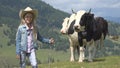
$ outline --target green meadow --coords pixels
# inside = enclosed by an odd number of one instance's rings
[[[68,49],[67,52],[61,51],[56,51],[53,49],[40,49],[36,51],[37,55],[38,63],[38,68],[119,68],[120,66],[120,56],[111,56],[96,58],[95,57],[94,62],[90,62],[86,61],[82,63],[79,63],[77,62],[78,56],[76,53],[76,61],[74,62],[70,62],[69,60],[70,56],[70,52]],[[7,47],[0,48],[0,67],[3,68],[19,68],[19,60],[15,58],[16,54],[15,56],[15,46],[5,46]],[[27,68],[31,68],[28,59],[27,61]]]
[[[70,54],[68,50],[68,52],[60,51],[56,51],[53,49],[40,49],[36,51],[37,55],[36,53],[37,56],[38,64],[49,64],[49,61],[51,63],[56,62],[60,62],[69,61],[69,56]],[[11,46],[5,46],[1,48],[0,49],[0,67],[6,68],[10,68],[9,67],[11,68],[20,66],[19,65],[19,61],[17,58],[16,60],[15,47],[14,45]],[[28,64],[26,65],[29,65],[29,62],[27,58]]]
[[[41,64],[40,63],[39,68],[119,68],[120,66],[120,59],[119,61],[120,57],[120,56],[110,56],[108,57],[104,57],[95,59],[94,62],[85,62],[81,63],[75,62],[71,62],[67,61],[63,62],[59,62],[48,64]]]

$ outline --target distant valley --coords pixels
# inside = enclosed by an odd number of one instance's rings
[[[115,23],[119,23],[120,25],[120,17],[106,17],[104,18]]]

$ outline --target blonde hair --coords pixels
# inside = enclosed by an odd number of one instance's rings
[[[34,17],[31,23],[32,27],[33,25],[33,31],[32,29],[33,34],[33,38],[36,39],[37,39],[37,30],[36,21]],[[22,18],[19,26],[22,25],[26,24],[25,23],[25,20]]]

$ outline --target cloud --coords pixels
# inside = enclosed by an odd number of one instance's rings
[[[83,9],[81,10],[89,10],[91,7],[93,9],[95,13],[98,13],[98,15],[104,15],[106,12],[107,11],[109,12],[110,11],[113,9],[116,10],[116,9],[118,10],[114,12],[118,12],[116,13],[120,12],[120,1],[118,0],[63,0],[65,1],[61,0],[41,0],[49,4],[54,7],[54,8],[59,9],[66,12],[71,13],[71,9],[74,9],[76,11]],[[97,12],[94,10],[100,10],[100,9],[104,10],[102,9],[107,10],[105,11],[103,12],[104,11],[100,12],[102,11],[97,11]],[[108,9],[110,10],[108,11],[107,8]]]
[[[115,8],[120,8],[120,2],[114,4],[110,7]]]

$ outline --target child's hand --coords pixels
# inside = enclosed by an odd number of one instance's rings
[[[18,55],[16,55],[16,59],[20,59],[20,56]]]
[[[53,38],[49,38],[51,39],[49,40],[50,44],[54,44],[55,42]]]

